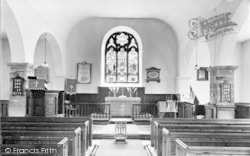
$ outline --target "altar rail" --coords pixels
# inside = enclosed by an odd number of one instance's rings
[[[110,104],[106,104],[100,103],[99,104],[95,103],[92,104],[88,103],[67,103],[69,104],[65,104],[65,116],[68,117],[92,117],[94,121],[95,120],[110,120],[111,115],[110,114]]]
[[[134,121],[151,120],[149,119],[153,118],[157,117],[158,113],[157,105],[155,104],[133,104],[132,107],[132,118]]]

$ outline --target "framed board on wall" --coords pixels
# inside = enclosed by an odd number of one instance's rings
[[[24,88],[23,90],[24,80],[25,82],[24,78],[23,78],[18,75],[17,76],[13,78],[13,84],[12,95],[15,96],[23,96]]]
[[[197,80],[200,81],[208,81],[208,71],[206,67],[200,67],[197,71]]]
[[[77,83],[90,84],[91,82],[91,63],[84,62],[82,63],[77,63]]]
[[[221,96],[221,102],[231,102],[231,84],[229,82],[225,81],[224,83],[220,84]]]
[[[159,82],[160,82],[160,69],[159,68],[151,67],[152,68],[148,68],[146,69],[147,73],[147,77],[146,82],[154,81]]]

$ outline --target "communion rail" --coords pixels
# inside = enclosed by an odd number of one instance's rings
[[[68,117],[92,117],[94,121],[95,120],[110,120],[111,115],[110,112],[110,104],[98,103],[69,103],[65,104],[65,116]]]
[[[157,117],[158,113],[157,105],[155,104],[133,104],[132,107],[132,118],[134,121],[138,121],[149,120],[152,118],[153,118]]]

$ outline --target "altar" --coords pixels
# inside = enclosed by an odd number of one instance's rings
[[[105,103],[108,104],[110,104],[111,114],[113,116],[132,116],[132,104],[139,104],[141,100],[139,97],[106,97],[105,99]]]

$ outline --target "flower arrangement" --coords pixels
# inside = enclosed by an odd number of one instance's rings
[[[132,96],[132,95],[135,91],[137,94],[136,90],[137,92],[137,88],[135,87],[127,87],[127,89],[130,95],[131,98]]]
[[[109,87],[110,91],[114,94],[114,97],[116,97],[116,93],[119,91],[119,87]]]

